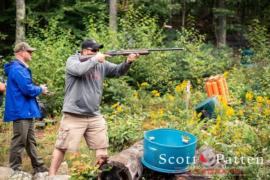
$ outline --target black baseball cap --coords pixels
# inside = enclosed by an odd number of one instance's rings
[[[81,45],[81,49],[86,49],[95,50],[102,49],[104,46],[102,44],[98,44],[95,40],[91,39],[86,39],[88,40],[83,41]]]

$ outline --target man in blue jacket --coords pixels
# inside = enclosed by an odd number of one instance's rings
[[[4,66],[5,73],[7,77],[6,98],[5,104],[4,121],[7,122],[13,122],[13,136],[11,141],[10,156],[9,160],[10,166],[15,172],[21,172],[22,159],[21,155],[24,149],[26,149],[26,151],[31,160],[32,166],[35,173],[43,172],[47,171],[41,158],[37,155],[35,135],[34,134],[34,119],[41,117],[41,113],[37,102],[36,97],[41,94],[46,94],[48,90],[47,89],[46,85],[37,86],[33,84],[31,72],[27,63],[31,60],[32,54],[36,49],[31,47],[30,45],[24,42],[20,42],[14,47],[15,59],[9,63]]]

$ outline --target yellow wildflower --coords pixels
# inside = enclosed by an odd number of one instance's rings
[[[175,91],[177,92],[181,92],[182,91],[181,86],[181,84],[180,84],[176,86]]]
[[[117,113],[118,112],[122,112],[123,110],[123,109],[119,102],[116,103],[111,106],[111,107],[115,109]]]
[[[253,98],[253,93],[251,92],[247,92],[245,96],[245,97],[247,101],[251,101]]]
[[[270,105],[270,99],[266,99],[265,101],[267,105]]]
[[[188,84],[188,81],[184,80],[182,83],[177,85],[175,89],[176,93],[177,91],[178,93],[183,91],[183,89],[184,91]]]
[[[163,117],[164,111],[163,109],[159,109],[158,112],[158,113],[161,117],[162,115]]]
[[[239,110],[238,114],[241,116],[245,115],[244,114],[244,111],[243,110]]]
[[[154,90],[151,92],[154,97],[159,97],[160,95],[160,93],[156,90]]]
[[[183,87],[181,88],[186,88],[186,87],[188,83],[188,81],[186,80],[184,80],[181,85]]]
[[[226,115],[230,117],[230,116],[234,115],[234,109],[232,107],[228,107],[227,109],[226,107]]]
[[[201,112],[197,114],[197,116],[199,119],[202,115],[202,112]]]
[[[144,83],[141,83],[140,87],[143,88],[145,88],[149,86],[150,85],[146,82],[142,82]]]
[[[134,92],[133,95],[133,97],[138,98],[139,96],[138,92]]]
[[[226,70],[223,74],[224,78],[227,79],[229,72],[227,71]]]
[[[262,103],[263,101],[263,97],[262,96],[258,96],[257,95],[256,100],[258,103]]]
[[[270,114],[270,109],[268,109],[270,108],[264,109],[264,113],[263,111],[264,115],[269,116]]]
[[[114,104],[110,107],[114,108],[118,107],[120,103],[118,102]]]
[[[150,119],[156,119],[157,117],[157,113],[153,111],[151,111],[150,114]]]
[[[175,97],[169,94],[167,97],[169,101],[174,101]]]
[[[118,107],[117,105],[116,111],[118,112],[122,112],[123,110],[122,106],[120,104]]]

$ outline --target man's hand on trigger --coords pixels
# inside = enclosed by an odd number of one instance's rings
[[[127,58],[127,62],[130,63],[134,62],[140,55],[138,54],[132,53],[134,54],[129,54]]]
[[[42,89],[42,94],[46,95],[48,93],[48,89],[46,85],[44,84],[40,85],[40,86]]]
[[[110,55],[100,53],[99,51],[94,57],[101,63],[104,63],[105,62],[105,58],[108,57],[110,57]]]

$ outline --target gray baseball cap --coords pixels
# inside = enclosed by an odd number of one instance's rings
[[[16,53],[20,51],[31,51],[32,52],[36,50],[36,48],[30,46],[28,43],[24,42],[19,42],[21,43],[17,43],[14,48],[14,52]]]

